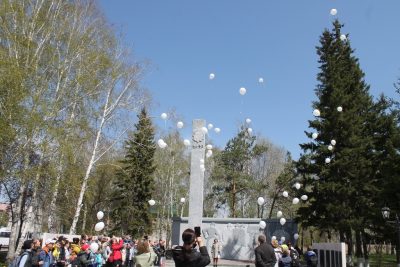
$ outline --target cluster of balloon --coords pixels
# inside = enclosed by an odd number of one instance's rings
[[[101,222],[96,223],[95,227],[95,231],[99,232],[103,230],[105,226],[104,222],[100,221],[102,220],[104,216],[104,212],[100,211],[97,214],[97,219]],[[92,244],[90,248],[91,248],[92,252],[97,252],[98,248],[98,246],[96,242],[97,248],[92,248]]]
[[[163,139],[159,139],[157,142],[158,146],[162,149],[165,149],[163,148],[167,147],[167,145]]]
[[[260,229],[265,229],[266,227],[266,222],[264,221],[260,221],[259,224]]]

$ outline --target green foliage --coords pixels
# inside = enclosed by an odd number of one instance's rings
[[[126,142],[125,149],[126,150],[125,157],[121,162],[122,166],[121,170],[117,172],[117,177],[114,182],[114,191],[112,195],[113,204],[112,211],[112,218],[114,225],[113,232],[122,231],[123,234],[130,234],[137,235],[143,229],[145,233],[151,233],[153,220],[149,208],[148,202],[154,194],[155,187],[153,174],[155,170],[154,159],[155,150],[156,150],[154,139],[154,129],[145,109],[144,108],[138,116],[138,121],[135,126],[136,129],[131,138]]]
[[[214,193],[218,198],[217,209],[228,204],[230,211],[230,216],[234,217],[238,216],[237,204],[239,195],[244,194],[252,187],[250,182],[252,179],[250,175],[249,168],[252,158],[258,155],[261,151],[260,147],[255,146],[255,136],[250,135],[245,127],[242,127],[237,136],[230,140],[228,142],[224,150],[219,154],[215,160],[215,166],[210,177],[216,182],[213,189]]]
[[[300,145],[304,152],[297,163],[297,169],[304,182],[303,192],[309,195],[308,204],[298,210],[298,219],[305,226],[316,226],[322,231],[336,230],[342,233],[351,233],[351,228],[355,231],[356,237],[362,235],[366,229],[382,223],[382,219],[379,219],[380,206],[385,199],[381,193],[390,181],[398,181],[396,170],[398,163],[398,128],[395,123],[395,115],[390,111],[391,105],[383,96],[375,103],[369,93],[369,87],[364,80],[364,74],[361,69],[348,40],[344,41],[340,40],[342,25],[336,20],[332,31],[325,30],[320,39],[320,45],[317,49],[320,66],[320,72],[317,77],[319,83],[315,91],[318,98],[312,105],[321,111],[321,117],[309,121],[309,127],[319,134],[317,140]],[[332,151],[328,149],[332,139],[337,141]],[[339,106],[343,107],[343,113],[336,110]],[[326,157],[331,159],[330,164],[325,163]],[[306,132],[307,136],[311,138],[313,132]],[[357,243],[362,241],[358,238]]]

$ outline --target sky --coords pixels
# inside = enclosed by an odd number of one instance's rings
[[[133,61],[149,62],[141,85],[151,92],[154,102],[151,113],[161,127],[175,127],[176,121],[168,120],[164,122],[160,117],[161,113],[175,110],[185,125],[181,131],[184,138],[190,139],[192,119],[203,119],[221,129],[219,135],[210,130],[209,141],[223,148],[228,140],[237,134],[239,125],[249,117],[252,121],[250,126],[255,134],[259,134],[291,152],[296,160],[301,152],[299,144],[307,141],[304,131],[308,129],[308,120],[312,118],[312,101],[317,100],[314,91],[317,84],[318,60],[315,48],[324,29],[332,27],[332,21],[337,17],[344,25],[343,32],[349,35],[349,39],[366,77],[367,83],[371,85],[371,94],[376,97],[382,93],[399,100],[393,85],[400,76],[400,0],[377,1],[373,0],[278,0],[111,0],[99,0],[100,6],[106,17],[116,30],[123,33],[124,43],[133,49]],[[338,9],[336,17],[329,14],[332,8]],[[247,89],[243,96],[238,93],[241,86]],[[214,80],[209,79],[210,72],[215,74]],[[264,83],[258,83],[260,77],[264,78]]]

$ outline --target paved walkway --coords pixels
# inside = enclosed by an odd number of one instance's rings
[[[230,266],[241,267],[245,267],[247,266],[254,267],[254,263],[250,262],[237,261],[231,260],[220,259],[218,263],[218,267],[226,267]],[[172,260],[166,260],[166,267],[175,267],[174,261]],[[211,264],[207,266],[212,266],[212,261]]]

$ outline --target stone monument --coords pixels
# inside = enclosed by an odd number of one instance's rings
[[[188,226],[193,229],[196,226],[201,226],[202,222],[203,212],[203,202],[204,180],[204,172],[199,165],[204,164],[205,148],[205,133],[202,129],[206,124],[205,120],[196,119],[193,120],[192,139],[191,161],[190,170],[189,214]]]

